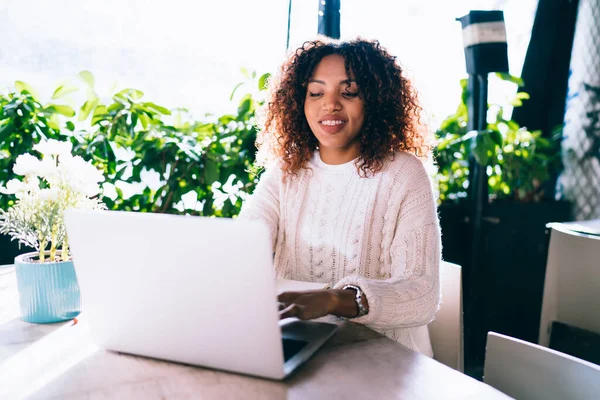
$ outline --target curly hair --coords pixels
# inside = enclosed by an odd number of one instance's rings
[[[421,117],[421,110],[415,88],[403,74],[403,70],[394,57],[377,42],[358,38],[347,42],[330,41],[323,39],[306,42],[291,55],[281,67],[278,74],[269,84],[269,96],[266,102],[257,141],[259,164],[265,165],[275,159],[280,160],[283,171],[288,175],[296,175],[299,170],[304,167],[318,146],[318,141],[311,131],[304,113],[304,106],[308,81],[315,68],[325,56],[336,54],[344,56],[346,75],[350,78],[350,70],[354,73],[360,96],[364,99],[365,120],[359,136],[360,144],[360,154],[356,164],[361,176],[380,171],[386,158],[398,151],[410,152],[423,160],[429,159],[431,148],[429,135]]]

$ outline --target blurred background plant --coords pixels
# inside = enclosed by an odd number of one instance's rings
[[[472,154],[479,164],[487,166],[489,201],[510,200],[521,202],[537,202],[552,195],[548,189],[552,180],[562,168],[560,142],[561,130],[557,129],[551,138],[542,137],[541,131],[531,131],[504,116],[506,105],[491,105],[489,109],[487,130],[481,132],[467,131],[468,112],[466,103],[468,98],[467,79],[461,80],[462,92],[461,101],[456,112],[445,119],[436,133],[439,145],[433,150],[439,170],[435,178],[440,197],[440,202],[460,202],[466,199],[469,183],[469,159]],[[521,91],[510,104],[514,107],[519,107],[529,96]],[[519,78],[499,74],[499,78],[523,85]]]
[[[207,216],[231,217],[238,214],[245,196],[253,191],[258,172],[253,169],[256,137],[255,111],[263,101],[262,96],[270,74],[258,75],[243,69],[245,80],[236,86],[230,100],[240,99],[236,114],[206,115],[197,120],[185,109],[170,109],[145,100],[143,91],[130,88],[120,90],[105,100],[95,90],[94,77],[88,70],[78,74],[79,84],[63,83],[54,92],[51,103],[42,106],[35,90],[24,82],[16,82],[14,89],[0,96],[0,186],[17,176],[11,171],[17,155],[30,151],[36,143],[46,139],[68,140],[73,143],[73,154],[91,160],[92,164],[103,171],[106,181],[102,188],[101,199],[109,209],[167,213],[184,213]],[[16,201],[14,196],[4,194],[0,200],[0,209],[6,210]],[[75,107],[77,95],[84,104],[80,107]],[[244,87],[248,92],[238,95]]]

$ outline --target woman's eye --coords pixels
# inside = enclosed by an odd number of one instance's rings
[[[312,97],[318,97],[322,95],[322,93],[315,93],[309,92],[309,96]]]
[[[346,98],[347,97],[353,98],[358,96],[358,92],[343,92],[343,94]]]

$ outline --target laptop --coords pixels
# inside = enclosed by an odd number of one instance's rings
[[[68,210],[65,214],[65,221],[76,272],[82,296],[83,312],[88,322],[93,340],[100,346],[109,350],[278,380],[286,378],[313,355],[337,331],[337,324],[293,319],[279,320],[276,284],[270,235],[262,223],[229,219],[113,211]]]

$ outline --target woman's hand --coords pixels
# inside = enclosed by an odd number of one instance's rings
[[[336,299],[334,293],[330,290],[314,290],[312,291],[288,292],[281,293],[278,297],[280,313],[280,318],[296,317],[303,320],[313,319],[328,315],[334,311],[336,307]]]
[[[355,291],[351,289],[344,290],[338,289],[331,289],[327,290],[320,290],[293,292],[286,292],[282,293],[277,297],[280,304],[280,319],[295,317],[304,320],[314,319],[331,314],[350,318],[358,315],[358,309],[355,300]]]

